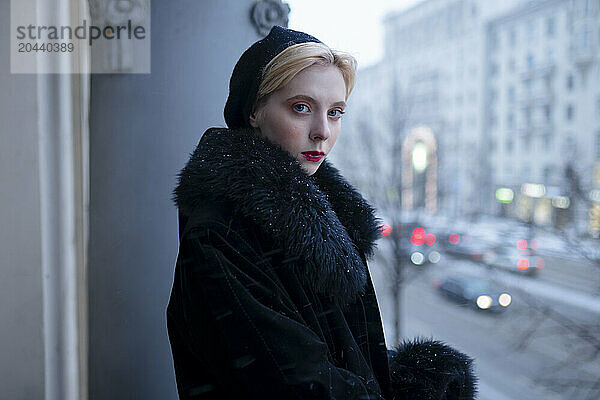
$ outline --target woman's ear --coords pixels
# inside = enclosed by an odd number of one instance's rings
[[[254,111],[250,114],[249,118],[249,122],[252,128],[258,128],[257,115],[256,111]]]

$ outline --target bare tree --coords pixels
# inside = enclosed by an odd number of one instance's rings
[[[356,163],[356,159],[352,161],[342,157],[342,164],[346,164],[353,174],[349,174],[384,218],[384,223],[392,227],[391,233],[386,239],[391,245],[391,251],[378,256],[384,261],[385,267],[386,281],[390,283],[391,296],[393,301],[394,331],[394,342],[399,343],[401,336],[401,315],[400,302],[402,287],[411,276],[407,276],[407,252],[405,248],[406,235],[402,231],[403,222],[401,214],[401,189],[402,141],[406,135],[406,126],[410,115],[412,100],[410,88],[402,92],[396,79],[391,77],[393,83],[381,92],[384,114],[390,117],[377,121],[379,125],[374,127],[374,121],[367,119],[372,117],[373,113],[360,116],[354,125],[357,131],[350,146],[355,149],[347,154],[361,154],[360,162],[361,166],[360,170],[352,169],[351,165]]]

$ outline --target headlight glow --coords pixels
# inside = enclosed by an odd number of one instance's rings
[[[441,257],[440,253],[437,251],[432,251],[429,255],[428,257],[430,262],[435,264],[436,263],[440,261]]]
[[[413,252],[411,255],[411,261],[416,265],[421,265],[423,264],[425,260],[425,256],[420,252]]]
[[[478,307],[482,309],[487,309],[491,307],[492,303],[492,299],[490,296],[486,295],[479,295],[476,302]]]
[[[502,293],[499,297],[499,304],[504,307],[505,307],[509,306],[512,300],[511,295],[507,293]]]

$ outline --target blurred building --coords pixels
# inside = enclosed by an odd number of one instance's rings
[[[538,224],[560,226],[573,219],[579,231],[587,230],[590,223],[588,215],[590,206],[589,192],[598,184],[594,171],[600,160],[600,11],[600,0],[547,0],[526,3],[504,15],[490,21],[486,27],[484,140],[488,165],[489,181],[495,185],[490,192],[490,204],[496,204],[496,212],[501,203],[492,201],[493,191],[502,186],[515,191],[514,203],[507,207],[509,213]],[[579,179],[583,191],[577,194],[573,187],[573,178]],[[567,165],[572,165],[576,177],[566,178]]]
[[[351,104],[354,110],[360,110],[360,116],[349,115],[345,131],[354,132],[363,138],[365,130],[376,135],[397,137],[395,151],[399,151],[399,145],[416,127],[425,126],[432,131],[437,147],[438,174],[436,199],[437,209],[443,212],[458,215],[482,211],[487,200],[482,187],[487,180],[482,165],[485,148],[482,120],[484,101],[486,22],[520,1],[497,2],[465,0],[428,0],[405,11],[387,16],[385,20],[385,52],[380,65],[360,71],[356,90]],[[380,123],[382,118],[387,119],[385,124]],[[416,208],[424,205],[414,204]]]
[[[430,129],[436,141],[437,177],[437,211],[455,216],[482,213],[512,216],[540,224],[552,224],[563,227],[574,220],[579,222],[579,230],[587,230],[596,211],[590,212],[589,193],[600,186],[600,70],[598,56],[600,52],[600,0],[516,0],[501,2],[462,0],[427,0],[405,11],[387,16],[385,20],[385,48],[383,60],[377,65],[360,70],[357,85],[350,103],[353,112],[348,115],[344,129],[353,139],[343,139],[365,148],[378,146],[379,150],[362,151],[365,155],[382,151],[375,161],[389,160],[388,165],[378,168],[396,180],[400,174],[389,174],[390,165],[400,165],[400,158],[390,155],[400,152],[403,142],[416,128],[424,126]],[[580,179],[585,198],[578,199],[565,175],[566,165],[571,165]],[[356,183],[365,185],[366,190],[375,185],[367,172]],[[501,188],[512,196],[498,201],[495,193]],[[526,187],[535,197],[523,194],[522,184],[532,184]],[[360,153],[360,147],[354,147],[352,154]],[[377,188],[379,194],[385,194],[387,189]],[[534,190],[544,190],[541,196]]]

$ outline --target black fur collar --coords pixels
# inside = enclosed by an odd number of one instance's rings
[[[349,304],[358,293],[363,293],[366,282],[366,268],[357,249],[368,258],[372,256],[375,249],[375,241],[380,235],[380,222],[374,215],[374,210],[328,161],[324,160],[317,172],[312,177],[305,173],[299,164],[283,149],[269,140],[260,137],[249,129],[212,128],[206,131],[189,161],[179,174],[179,183],[174,192],[174,200],[181,211],[188,214],[205,198],[227,199],[232,201],[237,210],[250,218],[291,256],[299,256],[305,261],[298,264],[302,270],[297,270],[298,275],[318,293],[331,295],[343,304]]]

